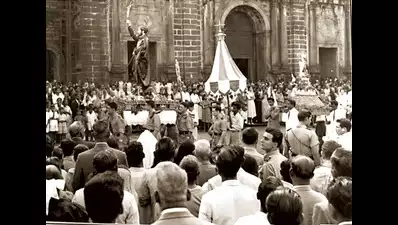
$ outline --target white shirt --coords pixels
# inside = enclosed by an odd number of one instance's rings
[[[182,102],[189,101],[191,101],[190,94],[187,92],[183,92],[181,93],[182,95]]]
[[[260,203],[257,197],[257,192],[242,184],[237,180],[228,180],[223,182],[221,186],[203,195],[199,211],[199,219],[213,223],[219,225],[232,225],[241,217],[250,215],[254,214],[260,210]]]
[[[124,190],[124,194],[122,202],[123,208],[123,213],[119,215],[116,219],[116,223],[125,224],[132,224],[139,225],[139,217],[138,206],[135,198],[134,195],[129,192],[125,191]],[[77,190],[72,200],[73,203],[76,203],[80,205],[85,208],[84,189],[85,188],[80,188],[82,189]]]
[[[234,113],[231,113],[231,120],[232,124],[231,125],[231,129],[234,130],[241,131],[243,129],[244,125],[244,120],[241,114],[238,112],[235,116]]]
[[[310,185],[313,190],[323,194],[326,195],[328,185],[333,178],[331,172],[331,162],[328,160],[322,163],[321,166],[317,167],[314,171],[314,175],[312,179],[310,181]]]
[[[292,128],[295,128],[298,124],[299,126],[298,113],[299,113],[297,109],[296,108],[292,108],[288,113],[287,117],[286,126],[286,130],[288,130]]]
[[[345,149],[349,151],[352,151],[352,132],[348,132],[346,133],[345,133],[337,137],[336,142],[340,144]]]
[[[241,168],[240,168],[237,173],[237,180],[242,184],[247,186],[253,190],[257,192],[261,181],[259,178],[248,173]],[[222,180],[220,175],[216,175],[210,179],[204,184],[203,183],[202,189],[205,193],[215,189],[217,187],[221,186],[222,184]]]
[[[267,214],[266,214],[262,212],[258,212],[253,215],[243,217],[239,218],[235,224],[233,225],[270,225],[269,220],[268,222]]]
[[[52,98],[53,104],[56,104],[57,103],[57,99],[60,98],[62,99],[62,103],[64,101],[64,97],[63,93],[59,93],[58,95],[54,93],[53,95],[52,93]]]

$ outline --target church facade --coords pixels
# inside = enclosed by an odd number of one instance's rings
[[[46,32],[47,54],[47,78],[67,82],[88,81],[105,82],[128,79],[130,70],[128,66],[135,43],[127,31],[126,20],[130,19],[136,29],[142,25],[149,29],[149,73],[152,80],[164,81],[175,80],[175,58],[179,61],[182,79],[188,81],[197,81],[204,80],[210,75],[217,42],[215,37],[219,24],[226,35],[225,40],[232,58],[245,76],[251,81],[264,80],[280,74],[299,74],[299,61],[305,56],[310,74],[319,77],[351,77],[351,0],[345,0],[65,0],[47,0],[47,17]],[[126,9],[131,5],[130,12]]]

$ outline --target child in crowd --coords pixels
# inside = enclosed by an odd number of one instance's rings
[[[93,134],[92,136],[93,127],[94,123],[98,120],[98,116],[96,112],[92,109],[94,108],[93,104],[89,104],[87,113],[86,114],[87,127],[86,132],[86,137],[88,141],[93,140]]]
[[[49,133],[52,140],[56,140],[56,135],[58,131],[58,124],[59,114],[54,105],[51,106],[51,111],[49,115]]]
[[[61,107],[59,116],[58,127],[57,140],[62,140],[66,137],[67,131],[67,126],[68,114],[66,113],[64,108],[62,108]]]

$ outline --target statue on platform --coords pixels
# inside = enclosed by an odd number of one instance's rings
[[[129,66],[132,65],[132,76],[129,80],[136,79],[137,83],[145,87],[145,88],[149,86],[150,82],[150,76],[148,73],[148,62],[149,62],[148,58],[149,40],[147,35],[149,30],[145,27],[140,27],[137,32],[137,34],[135,34],[130,20],[127,20],[128,29],[131,36],[137,43],[133,51],[131,61],[130,59]]]

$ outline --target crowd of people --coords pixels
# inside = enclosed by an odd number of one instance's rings
[[[330,79],[322,81],[315,81],[310,88],[304,88],[293,82],[264,82],[248,83],[248,89],[227,95],[205,93],[203,84],[155,83],[145,90],[128,83],[108,85],[97,85],[88,83],[66,84],[47,82],[46,130],[47,134],[46,165],[47,221],[136,224],[196,224],[237,225],[250,224],[297,225],[352,224],[352,125],[351,92],[349,84]],[[306,110],[297,109],[293,97],[308,91],[318,96],[331,111],[325,115],[314,115]],[[131,135],[134,124],[129,124],[125,111],[137,114],[141,111],[147,111],[141,134],[138,138]],[[175,122],[164,122],[169,114],[161,114],[170,102],[174,103]],[[200,138],[198,130],[204,129],[210,136],[209,140]],[[266,128],[260,134],[253,124],[262,123]],[[122,101],[133,102],[136,108],[121,106]]]

